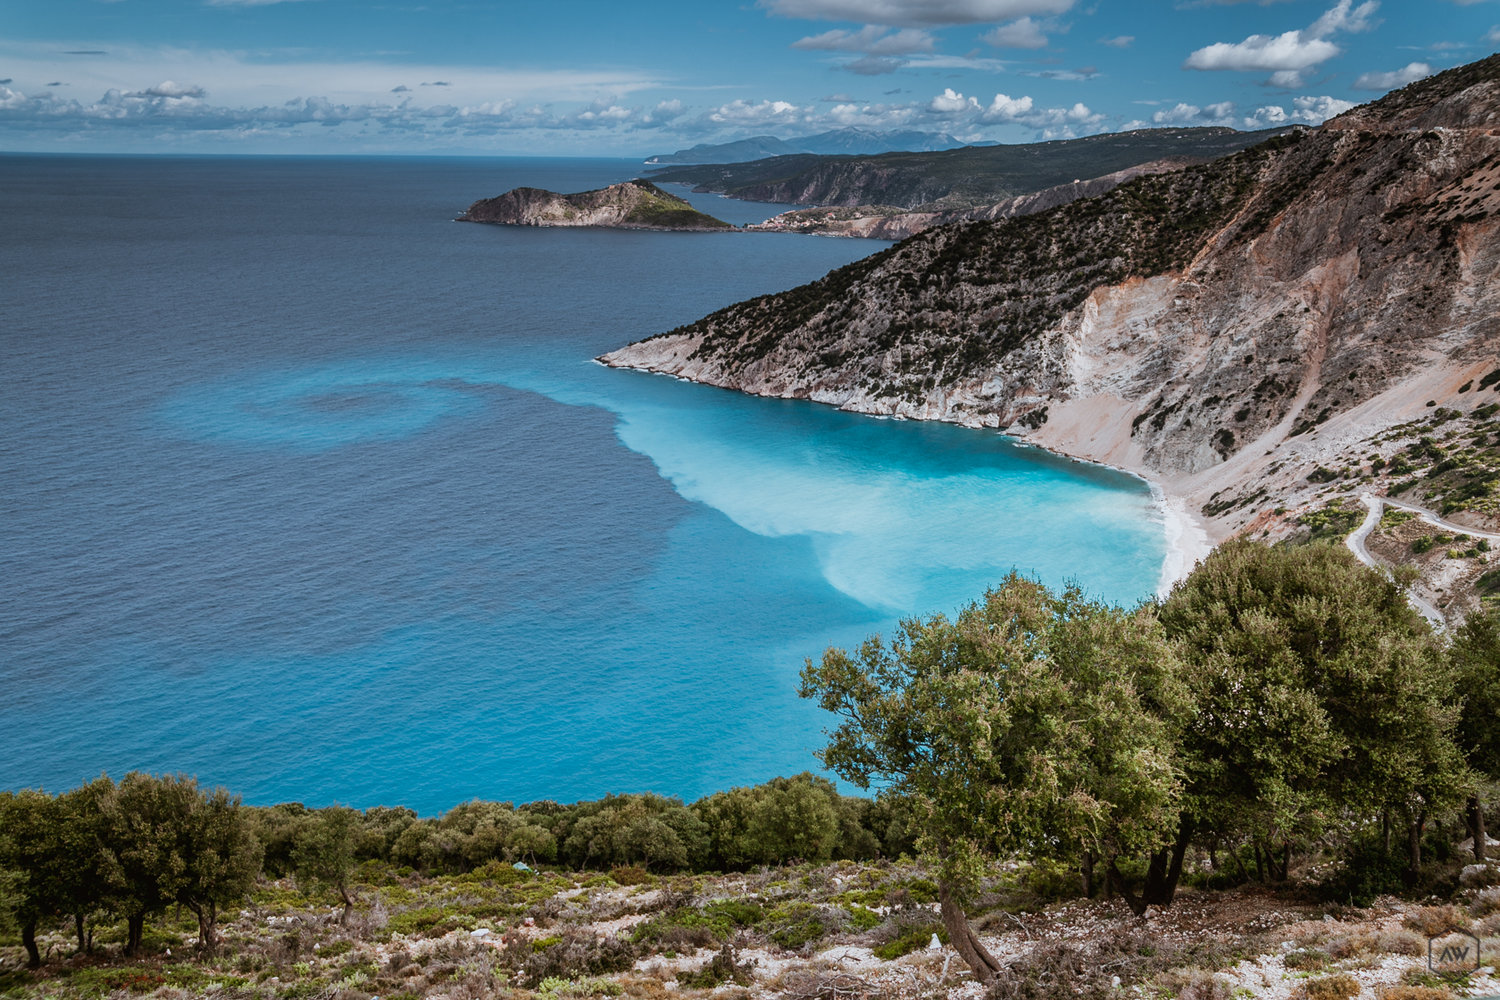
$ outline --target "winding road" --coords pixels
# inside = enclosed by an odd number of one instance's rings
[[[1423,507],[1366,492],[1358,497],[1368,510],[1365,520],[1345,540],[1345,544],[1358,559],[1367,566],[1381,568],[1380,564],[1366,547],[1366,539],[1378,524],[1387,506],[1412,512],[1418,515],[1420,520],[1446,531],[1500,542],[1500,533],[1486,532],[1445,520],[1435,512]],[[1409,592],[1408,599],[1417,610],[1440,630],[1446,629],[1446,620],[1435,606]]]

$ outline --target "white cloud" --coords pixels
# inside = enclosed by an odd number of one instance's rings
[[[1185,103],[1178,103],[1174,107],[1153,113],[1151,123],[1157,126],[1200,126],[1213,125],[1234,127],[1237,123],[1234,102],[1219,102],[1202,107]]]
[[[799,122],[804,116],[804,109],[792,103],[779,100],[765,100],[754,102],[739,99],[720,106],[709,114],[707,119],[716,123],[758,127]]]
[[[910,28],[896,30],[876,25],[867,25],[857,32],[840,29],[836,29],[795,41],[791,47],[795,49],[852,52],[878,56],[888,56],[932,52],[934,47],[934,37],[925,30]]]
[[[868,24],[915,27],[933,27],[945,25],[995,23],[1028,16],[1063,14],[1073,7],[1075,0],[758,0],[757,5],[776,15],[799,19],[845,21]]]
[[[1500,25],[1496,25],[1491,27],[1484,37],[1485,42],[1492,44],[1500,44]]]
[[[1355,89],[1385,92],[1431,76],[1433,71],[1429,64],[1421,62],[1413,62],[1400,69],[1387,72],[1371,72],[1360,75],[1353,83]]]
[[[167,80],[142,92],[144,96],[172,98],[202,98],[206,95],[204,89],[200,87],[180,84]]]
[[[940,114],[955,114],[971,110],[978,110],[979,106],[977,99],[965,96],[946,87],[944,93],[933,98],[928,106],[930,111]]]
[[[1272,71],[1271,81],[1275,86],[1292,87],[1300,86],[1307,71],[1340,54],[1343,50],[1326,37],[1339,31],[1354,32],[1369,30],[1378,4],[1377,0],[1367,0],[1356,8],[1351,0],[1341,0],[1305,29],[1288,31],[1276,36],[1254,34],[1237,43],[1215,43],[1191,52],[1184,64],[1185,68],[1205,70]]]
[[[1281,105],[1262,106],[1247,114],[1240,113],[1235,103],[1230,101],[1218,102],[1202,106],[1183,103],[1152,113],[1151,124],[1155,126],[1222,126],[1253,130],[1293,124],[1316,125],[1355,106],[1350,102],[1327,96],[1301,96],[1293,99],[1291,110]]]
[[[1129,35],[1122,35],[1112,38],[1104,38],[1100,39],[1100,43],[1110,47],[1121,48],[1127,48],[1131,46],[1135,40],[1135,36]]]
[[[1336,32],[1362,33],[1371,30],[1376,24],[1373,17],[1379,6],[1378,0],[1367,0],[1356,8],[1352,6],[1352,0],[1341,0],[1338,4],[1324,13],[1307,31],[1311,38],[1324,38]]]
[[[1022,96],[1014,99],[1004,94],[997,93],[992,101],[985,109],[981,117],[985,121],[989,122],[1004,121],[1014,121],[1031,112],[1033,105],[1033,99],[1029,96]]]
[[[944,116],[943,128],[954,129],[966,124],[973,126],[983,124],[1021,125],[1037,129],[1040,138],[1066,138],[1103,129],[1106,116],[1095,112],[1081,102],[1065,108],[1038,108],[1030,95],[1014,97],[998,92],[987,105],[982,105],[977,98],[946,88],[943,93],[932,98],[924,109],[930,114]]]
[[[312,94],[322,94],[336,103],[350,106],[388,100],[397,85],[410,86],[407,96],[418,103],[472,105],[503,99],[544,102],[614,100],[661,85],[659,77],[629,70],[496,68],[488,66],[409,64],[377,61],[327,62],[302,58],[293,53],[248,54],[235,51],[110,44],[106,55],[68,63],[67,78],[78,93],[102,93],[112,88],[125,92],[141,91],[162,80],[189,80],[227,105],[250,106],[272,105]],[[97,42],[47,43],[12,42],[0,38],[0,63],[8,76],[37,85],[57,78],[56,52],[59,48],[83,50],[104,49]],[[449,85],[418,87],[415,81],[442,81]]]
[[[1040,25],[1030,17],[1024,17],[1016,21],[998,27],[982,36],[982,40],[996,47],[1006,48],[1037,49],[1045,47],[1048,43],[1048,39],[1043,33]]]

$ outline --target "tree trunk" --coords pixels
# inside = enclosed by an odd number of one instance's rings
[[[124,953],[127,957],[134,957],[139,951],[143,933],[144,913],[128,914],[127,921],[127,941]]]
[[[23,923],[21,930],[22,942],[27,954],[27,967],[33,969],[40,967],[42,963],[36,940],[37,921],[33,918]]]
[[[1146,899],[1131,892],[1124,878],[1113,859],[1109,861],[1108,874],[1110,883],[1126,902],[1133,913],[1138,916],[1143,915],[1150,904]]]
[[[196,904],[192,903],[188,904],[189,908],[197,917],[199,929],[198,949],[205,955],[212,955],[216,953],[219,942],[217,935],[217,905],[212,902]]]
[[[1154,856],[1149,870],[1143,895],[1146,902],[1166,909],[1172,904],[1181,875],[1186,851],[1192,841],[1193,825],[1191,820],[1185,817],[1180,822],[1178,832],[1170,849],[1164,849]],[[1161,858],[1161,865],[1156,861]]]
[[[80,911],[73,914],[74,918],[76,935],[78,940],[78,950],[83,953],[87,953],[87,938],[85,930],[85,918],[83,913]]]
[[[1239,855],[1239,849],[1237,845],[1230,853],[1230,857],[1233,861],[1237,869],[1242,882],[1247,884],[1252,881],[1252,877],[1244,865]]]
[[[347,925],[350,916],[354,905],[354,901],[347,887],[340,885],[339,890],[343,905],[343,911],[340,920],[340,925]]]
[[[952,945],[963,960],[970,968],[979,982],[987,984],[993,980],[1002,966],[987,950],[972,931],[950,883],[939,880],[939,894],[941,918]]]
[[[1421,864],[1421,839],[1425,826],[1426,814],[1424,810],[1418,812],[1413,821],[1408,824],[1408,873],[1411,879],[1415,879]]]
[[[1486,860],[1486,846],[1487,834],[1482,800],[1476,795],[1469,797],[1467,805],[1469,830],[1473,839],[1473,854],[1476,862],[1483,864]]]

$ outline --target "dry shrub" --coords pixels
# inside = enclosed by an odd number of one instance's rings
[[[501,962],[517,972],[521,984],[533,988],[549,977],[571,980],[629,970],[634,963],[635,949],[629,942],[613,937],[595,938],[592,933],[568,926],[555,941],[534,952],[530,943],[519,937],[508,942],[501,955]]]
[[[1452,903],[1439,906],[1422,907],[1408,914],[1403,920],[1403,926],[1426,937],[1438,935],[1454,929],[1467,929],[1471,922],[1467,913]]]
[[[1325,968],[1331,962],[1329,953],[1315,949],[1303,949],[1287,953],[1283,958],[1283,964],[1286,968],[1298,970],[1313,970]]]
[[[1360,992],[1360,985],[1354,977],[1344,972],[1306,981],[1293,991],[1293,997],[1299,1000],[1350,1000]]]
[[[1066,943],[1053,943],[1040,946],[1001,969],[991,986],[989,996],[995,1000],[1048,1000],[1060,996],[1082,997],[1086,1000],[1101,1000],[1114,994],[1112,976],[1101,968],[1096,957],[1073,945]]]
[[[620,886],[633,886],[653,882],[654,878],[645,868],[638,865],[630,865],[626,866],[617,866],[610,871],[610,878]]]
[[[1452,1000],[1453,994],[1448,990],[1426,986],[1408,985],[1399,985],[1390,987],[1378,992],[1379,1000]]]
[[[1469,909],[1471,914],[1477,918],[1483,918],[1500,911],[1500,888],[1489,888],[1478,892],[1471,902]]]
[[[1379,952],[1409,956],[1419,956],[1425,954],[1426,946],[1424,939],[1408,930],[1384,931],[1376,937],[1375,947]]]
[[[809,968],[788,969],[772,983],[776,995],[797,1000],[855,1000],[872,995],[875,987],[851,973],[834,970]]]
[[[617,983],[622,987],[625,995],[643,1000],[661,1000],[671,995],[662,978],[648,975],[637,977],[633,976],[618,979]]]
[[[1179,1000],[1233,1000],[1234,988],[1228,980],[1201,970],[1174,970],[1155,978],[1154,985],[1167,990]]]
[[[1327,953],[1331,959],[1338,961],[1366,955],[1377,949],[1377,938],[1374,933],[1361,931],[1331,940],[1326,946]]]

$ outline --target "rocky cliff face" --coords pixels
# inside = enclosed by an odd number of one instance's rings
[[[732,228],[729,224],[698,211],[685,200],[666,192],[646,181],[634,180],[596,190],[566,195],[540,189],[521,187],[494,198],[477,201],[460,217],[459,221],[532,226],[598,226],[602,227],[689,230],[724,230]]]
[[[1307,501],[1308,471],[1374,446],[1382,433],[1439,405],[1466,413],[1500,396],[1459,389],[1495,367],[1500,346],[1500,66],[1499,56],[1422,81],[1307,132],[1284,136],[1213,163],[1136,179],[1103,195],[1023,218],[937,227],[803,287],[741,303],[685,327],[614,352],[600,360],[772,396],[806,398],[857,411],[1000,428],[1056,450],[1141,471],[1195,501],[1222,537],[1270,506]]]

